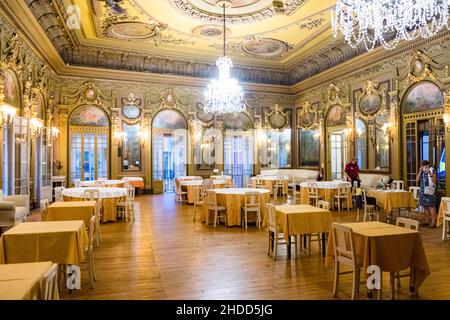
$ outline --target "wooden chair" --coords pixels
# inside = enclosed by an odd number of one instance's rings
[[[58,264],[54,263],[46,273],[45,273],[40,282],[40,287],[42,295],[41,298],[43,300],[54,300],[55,295],[58,291],[58,283],[57,279],[58,269]]]
[[[74,182],[74,187],[81,187],[81,180],[79,179],[75,179],[73,180]]]
[[[203,189],[204,194],[206,194],[206,192],[214,188],[214,183],[212,179],[204,179],[202,183]]]
[[[292,204],[294,205],[297,204],[297,200],[300,204],[301,200],[301,189],[300,184],[294,182],[292,190],[293,196],[293,200]]]
[[[187,201],[187,193],[186,191],[182,191],[181,184],[180,180],[177,177],[175,180],[175,199],[176,203],[183,203]]]
[[[194,215],[193,219],[194,223],[196,219],[196,214],[197,206],[203,206],[205,203],[205,197],[202,186],[195,186],[194,189]]]
[[[311,204],[311,200],[313,200],[315,202],[315,206],[317,206],[318,201],[323,199],[323,198],[319,193],[317,185],[315,182],[309,182],[308,185],[308,203]]]
[[[277,194],[283,196],[284,194],[285,180],[280,178],[279,180],[278,177],[275,181],[274,190]]]
[[[404,181],[400,180],[394,180],[392,183],[393,189],[396,190],[404,190]]]
[[[450,200],[442,200],[444,201],[443,206],[444,206],[443,217],[443,226],[442,237],[442,241],[444,241],[448,238],[450,229]]]
[[[351,299],[354,300],[356,295],[359,291],[360,279],[360,270],[362,266],[360,260],[356,255],[354,241],[353,232],[351,228],[334,223],[332,225],[332,232],[334,244],[335,268],[333,292],[333,296],[336,297],[339,284],[339,276],[344,274],[353,273],[353,285]],[[340,265],[343,264],[351,268],[351,271],[344,272],[340,272]]]
[[[260,203],[260,199],[261,195],[259,192],[245,192],[244,199],[243,215],[244,217],[242,224],[245,225],[246,230],[247,229],[248,219],[248,213],[255,213],[256,217],[256,225],[259,229],[260,228],[261,222]]]
[[[97,217],[93,216],[90,218],[88,244],[86,249],[88,266],[89,278],[90,287],[91,289],[95,288],[95,286],[94,282],[96,279],[95,269],[94,264],[93,247],[94,237],[94,231],[96,222],[96,218]]]
[[[409,192],[412,192],[414,200],[418,201],[419,199],[419,197],[420,187],[411,186],[410,188],[409,186]]]
[[[55,193],[55,202],[63,202],[64,200],[63,196],[63,192],[65,189],[64,185],[59,187],[55,187],[54,191]]]
[[[417,220],[402,217],[398,217],[396,220],[396,225],[407,229],[419,231],[419,221]],[[395,280],[397,280],[397,287],[401,287],[401,286],[400,278],[411,277],[411,272],[407,274],[400,274],[400,272],[391,272],[390,274],[391,288],[391,295],[392,299],[395,299]]]
[[[343,205],[344,201],[346,203],[347,211],[349,211],[349,209],[350,205],[348,200],[350,193],[350,187],[342,185],[339,185],[337,190],[337,194],[333,196],[333,208],[335,208],[335,204],[337,203],[339,213],[341,210],[341,204]]]
[[[267,254],[269,255],[272,253],[273,260],[276,260],[277,254],[277,247],[280,245],[286,245],[288,251],[288,244],[284,238],[284,235],[277,222],[277,218],[276,217],[277,215],[274,204],[266,203],[266,211],[268,227],[267,226],[268,234],[268,245]],[[296,245],[296,248],[298,243],[295,239],[295,237],[291,237],[292,243]],[[273,250],[271,250],[271,245],[273,241]]]
[[[362,201],[364,212],[363,221],[366,222],[367,220],[367,216],[369,215],[371,219],[372,221],[375,214],[377,215],[377,221],[379,221],[379,212],[375,210],[375,205],[368,205],[367,202],[366,190],[363,188],[362,189]],[[357,221],[359,221],[359,211],[360,209],[358,207],[357,212]]]
[[[243,184],[244,188],[252,188],[253,186],[252,181],[248,176],[244,176],[243,179]]]
[[[95,201],[96,203],[96,211],[98,215],[98,224],[101,220],[101,219],[102,213],[101,215],[102,207],[102,199],[100,198],[100,194],[99,190],[95,189],[85,189],[83,195],[83,201]],[[100,242],[100,229],[98,226],[97,244],[101,243]]]
[[[206,200],[207,210],[206,225],[209,225],[209,219],[210,211],[214,211],[214,228],[216,227],[217,221],[221,218],[225,218],[225,226],[226,224],[226,207],[222,206],[218,206],[217,201],[217,194],[213,190],[210,190],[206,191]],[[224,212],[220,215],[219,212]]]
[[[325,210],[330,210],[330,203],[328,201],[320,200],[318,202],[318,207]]]
[[[128,222],[129,217],[133,222],[134,220],[134,206],[135,192],[135,188],[130,186],[127,190],[127,195],[125,201],[117,202],[116,207],[117,216],[120,217]]]
[[[49,205],[49,203],[48,199],[42,199],[44,200],[40,200],[40,211],[41,221],[45,221],[46,220],[46,216]]]
[[[256,177],[255,180],[255,188],[263,188],[264,184],[262,179],[260,177]]]

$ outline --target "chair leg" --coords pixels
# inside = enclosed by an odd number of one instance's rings
[[[445,220],[444,219],[443,224],[442,237],[442,241],[445,241],[446,239],[446,233],[447,221]]]
[[[215,210],[214,221],[214,228],[216,228],[216,225],[218,212],[219,211]]]
[[[209,220],[210,212],[209,208],[205,211],[207,211],[206,220],[206,224],[208,227],[209,223]]]
[[[339,269],[340,265],[339,262],[335,261],[335,268],[334,279],[333,292],[333,296],[336,297],[338,287],[339,283]]]
[[[269,230],[268,233],[268,242],[267,251],[267,255],[270,255],[271,243],[271,238],[272,240],[271,236],[271,232]]]
[[[273,260],[276,260],[277,251],[278,243],[278,236],[277,232],[274,232],[273,237],[274,237],[274,241],[273,256]]]
[[[359,285],[358,279],[358,275],[359,271],[355,268],[353,272],[353,280],[352,291],[352,295],[351,300],[355,300],[355,297],[357,293]]]
[[[312,235],[310,234],[308,234],[308,255],[310,255],[311,251],[311,241]]]
[[[197,207],[195,203],[194,204],[194,215],[193,219],[194,223],[196,219],[196,207]]]
[[[390,272],[390,278],[391,294],[391,299],[394,300],[395,300],[395,272]]]
[[[378,291],[378,300],[382,300],[382,283],[383,285],[382,278],[382,271],[380,274],[380,289]]]

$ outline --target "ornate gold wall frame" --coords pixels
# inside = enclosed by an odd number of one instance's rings
[[[182,105],[179,101],[175,94],[173,89],[172,88],[168,88],[164,90],[164,91],[161,95],[158,106],[156,108],[152,108],[152,110],[150,114],[152,119],[152,124],[154,118],[161,110],[166,109],[173,109],[179,112],[184,118],[187,124],[189,124],[188,120],[189,118],[187,113],[188,107]]]
[[[124,121],[128,124],[135,124],[141,121],[142,112],[141,103],[142,100],[137,98],[136,97],[134,93],[130,93],[127,98],[122,98],[121,101],[122,107],[121,113],[123,120]]]
[[[319,103],[317,102],[312,105],[309,101],[305,101],[301,107],[297,109],[297,129],[310,130],[317,129],[319,126],[319,113],[318,115]]]
[[[373,81],[367,80],[364,86],[363,91],[356,104],[357,111],[355,116],[362,119],[366,121],[370,121],[374,119],[379,115],[387,112],[387,96],[386,89],[384,88],[379,89],[379,84]]]
[[[281,130],[288,128],[290,125],[290,120],[288,115],[279,104],[275,104],[272,108],[270,112],[266,112],[264,113],[265,123],[266,128]]]
[[[196,118],[202,122],[203,123],[207,124],[211,123],[214,119],[215,118],[214,114],[204,112],[204,107],[203,103],[197,103],[196,108]]]

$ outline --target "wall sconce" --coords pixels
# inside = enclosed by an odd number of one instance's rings
[[[114,136],[118,143],[123,143],[127,138],[127,134],[124,132],[120,131],[116,131]]]
[[[3,101],[3,100],[0,95],[0,127],[8,126],[12,124],[13,119],[16,115],[17,111],[17,109],[10,105],[4,102]]]
[[[383,124],[382,129],[384,134],[387,134],[390,140],[393,141],[393,137],[392,133],[393,124],[392,122],[388,122],[388,123]]]
[[[40,119],[34,117],[30,119],[30,123],[31,135],[33,137],[38,137],[41,133],[41,131],[43,127],[43,121]]]
[[[443,119],[447,134],[448,133],[450,133],[450,117],[448,113],[445,113],[443,117]]]
[[[50,128],[51,130],[51,135],[53,139],[54,139],[58,138],[59,134],[59,129],[56,127],[52,127]]]
[[[138,132],[139,141],[141,146],[144,146],[147,140],[148,132],[148,131],[149,130],[143,129]]]
[[[354,140],[352,133],[353,131],[353,129],[348,127],[344,129],[344,134],[349,138],[351,139],[349,140],[353,142]]]

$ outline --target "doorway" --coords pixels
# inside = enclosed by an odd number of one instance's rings
[[[180,113],[174,110],[166,109],[159,112],[154,118],[152,128],[153,179],[153,193],[175,192],[175,178],[186,175],[187,153],[187,128],[186,121]]]
[[[244,187],[244,177],[250,177],[253,173],[253,136],[251,133],[247,134],[240,133],[242,134],[226,134],[224,141],[224,174],[232,176],[233,183],[238,187]]]
[[[328,162],[330,170],[331,180],[341,180],[344,174],[345,166],[347,162],[347,135],[344,130],[337,130],[329,133],[328,139],[329,143],[328,154]]]

